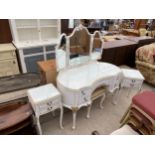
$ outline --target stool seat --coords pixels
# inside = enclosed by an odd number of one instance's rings
[[[132,104],[136,105],[137,106],[141,109],[151,117],[155,120],[155,92],[147,91],[145,91],[137,95],[132,98]]]

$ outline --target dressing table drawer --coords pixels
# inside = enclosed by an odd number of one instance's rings
[[[81,102],[84,103],[89,101],[90,99],[90,90],[88,89],[85,89],[81,90]]]
[[[50,112],[56,109],[61,106],[60,104],[61,102],[59,98],[57,99],[56,99],[47,103],[40,104],[38,105],[39,109],[38,107],[40,115],[42,115],[46,113]]]

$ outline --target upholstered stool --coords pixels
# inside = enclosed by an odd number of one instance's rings
[[[40,116],[53,111],[59,108],[60,110],[60,127],[63,128],[62,124],[63,114],[63,109],[61,100],[61,96],[59,92],[53,85],[54,84],[49,84],[35,88],[33,88],[28,90],[28,97],[31,104],[35,113],[35,117],[37,122],[37,126],[38,128],[39,134],[42,134],[42,130],[40,124],[39,116],[40,118]]]
[[[138,94],[133,97],[131,106],[129,108],[121,121],[122,126],[123,125],[127,123],[132,125],[136,128],[143,134],[155,134],[155,92],[148,91],[144,91],[144,92]]]
[[[136,107],[140,109],[150,116],[151,118],[155,120],[155,92],[147,91],[145,91],[139,94],[134,96],[132,100],[132,106]]]

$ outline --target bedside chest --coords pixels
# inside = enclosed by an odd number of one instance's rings
[[[0,44],[0,77],[12,75],[17,74],[19,74],[19,70],[17,60],[15,50],[17,49],[13,46],[14,45],[10,43],[8,44]]]
[[[122,87],[127,88],[136,88],[138,92],[141,91],[144,79],[143,75],[141,74],[139,70],[131,69],[122,69],[123,77],[123,79],[121,83],[121,87],[124,88]],[[132,90],[130,89],[129,89],[127,97],[128,96],[129,96],[130,91]]]
[[[134,87],[138,88],[140,92],[144,79],[143,75],[137,70],[131,69],[122,69],[123,77],[122,84],[121,82],[121,87],[128,87],[126,88]]]
[[[121,82],[118,89],[113,98],[113,104],[117,104],[117,102],[120,96],[122,89],[123,88],[129,88],[128,94],[127,97],[129,97],[129,94],[132,88],[136,88],[138,93],[140,91],[141,91],[144,79],[143,75],[141,74],[139,70],[133,69],[121,69],[122,73]]]
[[[49,84],[35,88],[29,89],[27,93],[28,93],[28,97],[34,111],[36,120],[37,121],[37,125],[39,133],[40,134],[42,134],[42,131],[39,118],[40,116],[53,111],[57,109],[60,109],[60,127],[63,128],[62,124],[63,116],[63,108],[61,100],[61,96],[58,90],[51,84]]]

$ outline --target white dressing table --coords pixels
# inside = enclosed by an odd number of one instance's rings
[[[126,77],[123,71],[118,67],[114,65],[107,63],[100,62],[96,61],[101,57],[103,49],[103,41],[100,33],[96,31],[94,34],[90,34],[84,26],[80,25],[75,28],[70,36],[66,36],[66,34],[62,34],[60,39],[60,43],[57,48],[56,52],[56,56],[57,70],[59,73],[57,77],[57,86],[62,96],[62,102],[63,106],[72,110],[73,114],[73,124],[72,128],[74,129],[76,126],[76,119],[77,111],[82,107],[87,106],[88,108],[87,114],[87,118],[89,118],[92,101],[95,95],[94,95],[98,88],[100,89],[101,86],[106,87],[107,91],[112,93],[116,90],[118,90],[114,97],[112,102],[115,104],[118,97],[119,91],[122,85],[124,79],[128,79],[129,76]],[[97,97],[102,97],[100,104],[101,107],[103,101],[105,97],[105,93],[103,87],[98,95],[97,93]],[[134,80],[132,76],[130,80]],[[77,57],[71,57],[76,56]]]
[[[91,96],[94,90],[100,86],[105,85],[103,86],[107,86],[107,90],[112,93],[117,87],[118,89],[122,76],[122,72],[120,68],[111,64],[94,61],[90,61],[92,62],[87,62],[86,64],[80,65],[72,68],[65,69],[60,71],[57,78],[57,86],[62,95],[63,102],[63,106],[68,108],[72,110],[73,112],[73,130],[76,126],[76,115],[77,111],[82,107],[91,105]]]

